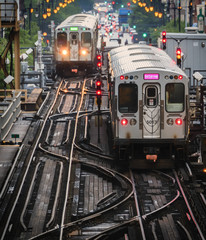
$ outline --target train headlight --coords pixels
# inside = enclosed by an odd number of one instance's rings
[[[68,56],[68,52],[67,49],[62,49],[61,51],[62,55],[66,56],[67,54]]]
[[[168,118],[167,120],[167,124],[171,126],[175,123],[174,122],[172,118]]]
[[[182,125],[182,119],[181,118],[177,118],[175,121],[176,125],[180,125],[178,126]]]
[[[85,56],[86,54],[87,56],[88,52],[86,49],[82,49],[81,51],[81,55]]]
[[[121,125],[126,126],[128,124],[128,120],[126,119],[122,119],[121,121]]]

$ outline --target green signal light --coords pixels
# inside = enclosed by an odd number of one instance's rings
[[[124,5],[121,5],[121,8],[124,8]]]
[[[133,25],[133,28],[136,29],[136,25]]]
[[[147,33],[143,33],[142,37],[143,36],[145,39],[147,37]]]

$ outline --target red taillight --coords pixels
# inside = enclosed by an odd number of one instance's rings
[[[176,125],[180,125],[178,126],[182,125],[182,119],[181,118],[177,118],[175,121]]]
[[[126,126],[128,124],[128,120],[126,119],[122,119],[121,121],[121,125]]]

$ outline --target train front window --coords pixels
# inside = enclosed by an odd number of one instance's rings
[[[67,46],[67,34],[64,32],[60,33],[57,33],[57,45],[58,47]]]
[[[119,107],[119,112],[122,113],[133,113],[137,112],[138,106],[137,108],[138,100],[138,96],[137,85],[135,84],[120,84],[119,87]]]
[[[145,98],[147,107],[156,107],[158,103],[158,99],[157,88],[156,86],[148,86],[147,88],[146,86],[146,91]]]
[[[181,83],[170,83],[166,85],[166,105],[166,111],[169,112],[180,112],[184,111],[184,85]]]
[[[70,33],[70,44],[73,45],[77,45],[78,41],[78,33],[74,32],[76,33],[71,32],[73,33]]]
[[[83,47],[87,47],[91,46],[91,33],[89,32],[83,32],[81,35],[81,44]]]

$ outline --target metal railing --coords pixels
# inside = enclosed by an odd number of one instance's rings
[[[0,118],[0,140],[4,140],[11,128],[14,122],[19,115],[21,111],[21,93],[20,93],[9,103],[0,103],[3,104],[8,104],[8,108],[7,109]]]

